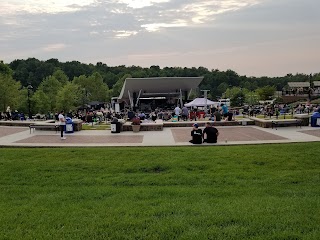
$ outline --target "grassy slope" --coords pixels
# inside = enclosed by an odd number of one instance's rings
[[[140,148],[38,149],[0,149],[0,239],[233,239],[317,239],[320,235],[320,185],[320,143],[267,145],[253,146]]]

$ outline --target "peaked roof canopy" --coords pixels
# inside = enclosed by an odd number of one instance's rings
[[[183,105],[187,107],[197,106],[201,107],[209,105],[220,105],[220,102],[215,102],[208,99],[202,98],[197,98],[192,101],[186,104]]]
[[[316,87],[320,86],[320,81],[314,81],[313,83],[315,87]]]
[[[155,96],[156,95],[163,94],[168,94],[176,92],[181,90],[184,91],[189,91],[192,89],[196,89],[203,79],[203,77],[157,77],[153,78],[127,78],[124,83],[118,99],[129,99],[128,92],[129,91],[131,95],[134,91],[138,94],[141,89],[142,93],[146,93],[150,96],[153,92]]]
[[[288,82],[289,87],[310,87],[310,83],[308,82]]]

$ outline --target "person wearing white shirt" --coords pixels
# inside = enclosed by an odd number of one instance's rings
[[[179,121],[181,112],[181,109],[178,105],[174,110],[176,116],[178,117],[178,121]]]
[[[63,114],[64,114],[64,113],[63,109],[58,116],[59,124],[60,125],[61,139],[64,140],[67,138],[63,136],[64,126],[65,128],[66,122],[65,118]]]

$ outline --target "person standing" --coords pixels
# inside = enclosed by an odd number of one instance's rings
[[[11,115],[11,109],[9,105],[6,110],[7,121],[8,120],[12,120]]]
[[[185,122],[186,121],[188,120],[189,112],[188,108],[185,106],[182,108],[182,118]]]
[[[63,134],[64,128],[66,124],[66,120],[63,114],[64,114],[64,113],[63,109],[58,116],[59,123],[60,127],[61,139],[64,140],[67,138],[63,136]]]
[[[219,134],[218,130],[214,127],[213,128],[212,123],[208,122],[206,124],[205,130],[204,128],[202,136],[203,138],[203,142],[212,143],[217,143],[217,138]],[[206,139],[205,137],[206,134]]]
[[[228,109],[227,105],[222,103],[221,106],[222,114],[224,118],[227,118],[228,116]]]
[[[193,123],[193,128],[191,132],[192,140],[188,141],[191,143],[196,144],[202,144],[202,131],[199,127],[197,123],[195,123],[194,125]]]
[[[179,122],[180,119],[181,109],[178,105],[174,110],[174,112],[178,119]]]

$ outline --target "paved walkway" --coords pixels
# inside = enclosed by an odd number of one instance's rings
[[[142,131],[138,133],[129,132],[113,133],[109,130],[89,130],[77,132],[70,134],[66,134],[67,140],[60,140],[60,134],[53,131],[43,131],[37,130],[30,134],[29,128],[23,127],[14,127],[0,126],[0,146],[4,146],[47,147],[59,147],[66,146],[70,147],[105,146],[178,146],[193,145],[188,142],[191,138],[190,134],[191,128],[177,127],[179,128],[166,128],[162,131]],[[302,127],[285,127],[276,129],[264,128],[253,126],[237,126],[235,127],[217,127],[220,133],[217,145],[252,144],[275,143],[304,142],[309,142],[320,141],[320,128]],[[206,146],[211,144],[202,144]]]

